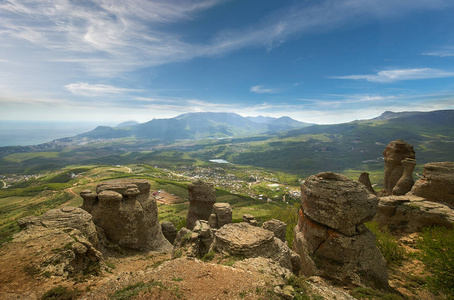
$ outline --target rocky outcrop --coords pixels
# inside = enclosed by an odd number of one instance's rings
[[[393,231],[397,231],[407,233],[420,232],[424,227],[433,226],[441,226],[449,228],[453,228],[454,218],[454,211],[447,206],[440,203],[429,201],[423,198],[408,194],[403,196],[396,196],[382,197],[380,198],[378,210],[374,220],[378,222],[381,226],[387,226]]]
[[[273,232],[243,222],[241,223],[233,223],[225,225],[215,232],[213,244],[211,246],[211,250],[227,255],[246,258],[261,257],[272,259],[276,261],[283,267],[296,273],[298,273],[301,266],[298,255],[292,251],[288,246],[279,239],[275,237]]]
[[[232,222],[232,209],[229,203],[215,203],[213,206],[213,212],[210,216],[209,219],[209,223],[210,227],[215,228],[221,228],[223,225],[228,224]]]
[[[376,194],[375,190],[373,188],[369,177],[369,173],[367,172],[362,172],[359,177],[358,182],[364,184],[368,191],[374,194]]]
[[[250,214],[245,214],[242,216],[243,222],[244,222],[248,223],[254,226],[257,226],[258,224],[254,216]]]
[[[102,254],[93,245],[99,243],[96,232],[95,226],[90,215],[85,211],[79,208],[69,207],[64,208],[51,210],[39,217],[33,216],[20,219],[18,223],[21,229],[19,233],[14,236],[11,246],[18,245],[22,245],[21,250],[16,249],[17,255],[16,260],[21,256],[28,260],[30,257],[34,257],[33,261],[36,265],[32,267],[39,272],[59,276],[74,276],[80,274],[89,274],[98,275],[104,270],[105,266]]]
[[[410,191],[412,183],[410,182],[413,180],[411,174],[413,171],[415,163],[415,152],[413,146],[408,143],[401,140],[397,140],[388,144],[383,153],[385,162],[384,181],[382,195],[392,195],[393,193],[402,195]],[[401,179],[401,181],[397,187],[396,186]],[[404,159],[407,162],[403,163]],[[392,190],[396,187],[395,191]],[[403,175],[405,175],[403,179]]]
[[[213,205],[216,201],[215,189],[213,185],[200,180],[193,183],[188,186],[189,208],[187,217],[186,228],[192,230],[197,220],[204,220],[208,221],[213,210]]]
[[[378,208],[378,198],[369,192],[364,185],[341,175],[329,172],[325,172],[309,177],[304,183],[301,188],[302,193],[298,224],[294,230],[294,251],[301,256],[302,264],[301,272],[306,276],[317,275],[343,284],[364,285],[381,289],[388,289],[386,262],[376,246],[374,235],[362,224],[372,219]]]
[[[287,224],[279,220],[273,219],[263,223],[262,228],[270,231],[274,233],[275,237],[276,237],[285,243],[286,239],[286,232]]]
[[[96,193],[86,190],[81,192],[81,196],[84,200],[82,207],[93,216],[94,223],[102,229],[108,241],[121,247],[140,250],[168,250],[172,247],[162,233],[158,218],[158,214],[156,202],[149,194],[150,190],[150,185],[148,181],[135,179],[127,179],[122,180],[112,180],[97,185]]]
[[[424,165],[423,177],[416,181],[416,182],[412,189],[412,193],[417,196],[425,198],[430,201],[438,202],[446,204],[452,208],[454,208],[454,162],[435,162]]]
[[[170,222],[162,222],[161,225],[161,229],[163,234],[168,241],[172,244],[174,243],[177,234],[177,230],[175,226]]]
[[[178,232],[174,242],[174,248],[172,254],[172,258],[177,258],[182,256],[195,257],[201,258],[208,253],[214,237],[213,232],[208,224],[208,222],[203,220],[198,220],[195,225],[192,231],[184,227]]]

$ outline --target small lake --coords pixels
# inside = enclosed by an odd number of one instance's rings
[[[225,164],[229,164],[229,162],[223,159],[210,159],[212,160],[208,160],[211,162]]]

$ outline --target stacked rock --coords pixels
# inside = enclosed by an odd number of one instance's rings
[[[215,189],[213,185],[200,180],[193,183],[188,186],[189,207],[186,224],[186,229],[192,230],[194,227],[197,220],[203,220],[208,221],[213,210],[213,205],[216,201]]]
[[[307,276],[318,275],[343,284],[364,285],[381,289],[389,289],[386,262],[375,244],[375,238],[372,232],[365,227],[364,222],[371,220],[377,211],[378,203],[378,198],[369,192],[364,185],[341,175],[330,172],[325,172],[309,177],[304,183],[301,188],[302,193],[298,224],[294,230],[294,251],[299,254],[302,260],[302,272]]]
[[[149,196],[150,188],[149,181],[136,179],[108,181],[97,185],[96,194],[88,190],[81,191],[81,196],[84,200],[83,205],[81,207],[92,215],[94,223],[101,228],[109,242],[122,247],[140,250],[167,250],[171,248],[171,244],[166,239],[162,233],[158,218],[158,214],[156,201]]]

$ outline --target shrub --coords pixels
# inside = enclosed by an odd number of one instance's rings
[[[421,259],[432,276],[428,277],[427,280],[430,287],[436,291],[441,291],[448,294],[454,295],[454,230],[441,227],[424,228],[421,238],[417,243],[417,247],[421,250]]]
[[[405,257],[405,251],[402,246],[400,246],[397,240],[391,233],[387,227],[380,228],[378,223],[374,221],[364,224],[372,231],[376,238],[376,244],[386,261],[388,265],[396,264],[402,261]]]
[[[77,299],[77,297],[80,293],[80,291],[76,290],[70,290],[65,287],[63,287],[60,285],[48,291],[42,296],[41,300],[70,300]]]
[[[286,231],[286,240],[290,248],[292,248],[293,242],[293,228],[297,225],[298,219],[299,203],[295,203],[294,205],[276,206],[272,209],[270,214],[270,218],[279,220],[287,224]]]

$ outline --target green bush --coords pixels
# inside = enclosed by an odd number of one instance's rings
[[[48,291],[42,296],[41,300],[70,300],[77,299],[77,298],[80,293],[80,291],[76,290],[70,290],[65,287],[63,287],[60,285]]]
[[[441,227],[424,228],[421,238],[417,243],[417,247],[421,250],[421,259],[432,276],[427,277],[428,283],[433,290],[442,292],[454,296],[454,230]]]
[[[403,247],[399,245],[397,240],[391,233],[387,227],[380,228],[378,223],[374,221],[364,224],[372,231],[376,238],[376,244],[386,261],[388,265],[400,263],[405,257],[405,251]]]
[[[295,226],[297,225],[299,213],[298,214],[299,208],[299,203],[295,203],[294,205],[276,206],[272,209],[269,215],[270,219],[276,219],[281,221],[287,224],[286,231],[286,240],[290,248],[292,247],[293,243],[293,231]]]

